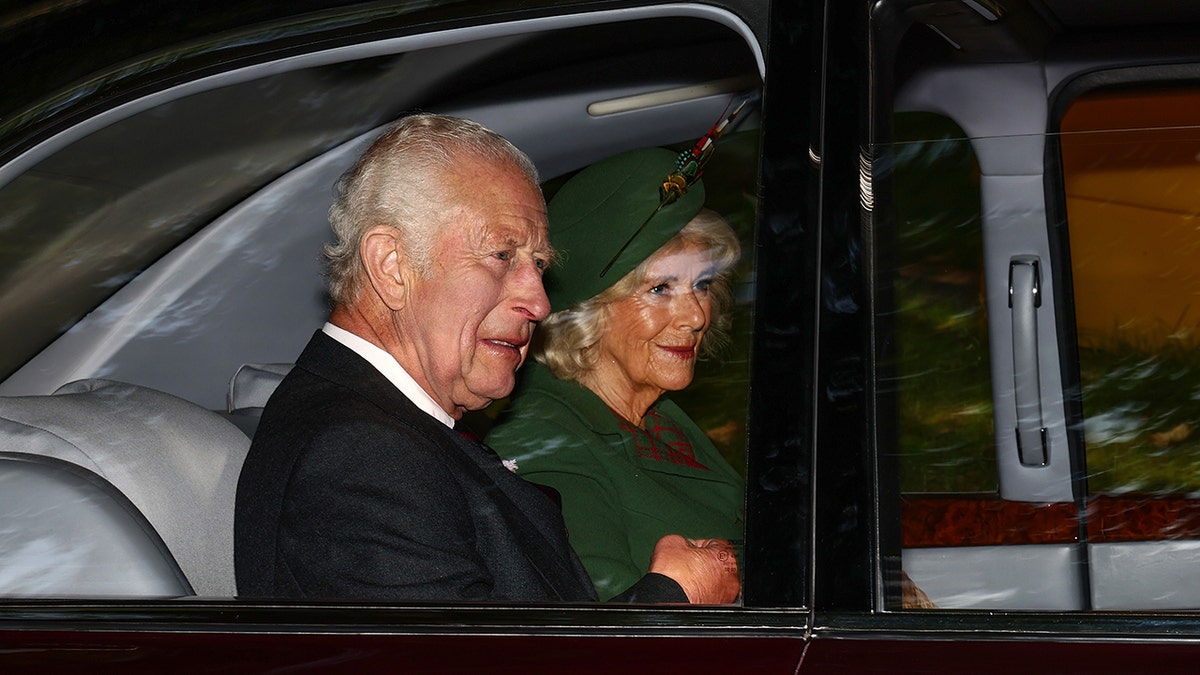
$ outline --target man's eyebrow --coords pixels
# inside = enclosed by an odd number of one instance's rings
[[[534,249],[534,254],[541,257],[546,260],[552,265],[559,265],[563,260],[563,258],[559,251],[550,246],[548,245]]]
[[[530,246],[530,239],[526,237],[520,237],[510,233],[499,233],[491,232],[484,235],[483,240],[483,247],[487,249],[516,249]],[[541,246],[534,247],[532,251],[533,255],[545,259],[552,265],[558,265],[562,260],[562,255],[548,243]]]

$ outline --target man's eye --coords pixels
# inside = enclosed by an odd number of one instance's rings
[[[507,251],[500,251],[495,254],[495,257],[503,261],[507,261],[511,259],[511,252]]]
[[[547,269],[548,265],[548,261],[544,259],[540,258],[535,258],[535,265],[539,270],[543,270]]]

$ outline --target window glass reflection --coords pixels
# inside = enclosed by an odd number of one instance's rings
[[[1075,314],[1086,437],[1089,493],[1098,494],[1145,493],[1194,493],[1200,490],[1200,369],[1200,268],[1196,263],[1200,248],[1200,205],[1194,187],[1200,179],[1200,127],[1196,126],[1200,92],[1190,90],[1095,93],[1074,103],[1063,118],[1061,142],[1066,203],[1068,213]]]

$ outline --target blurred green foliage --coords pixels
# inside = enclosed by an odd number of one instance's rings
[[[967,136],[949,120],[935,114],[909,113],[895,116],[894,142],[879,155],[893,182],[894,256],[890,269],[882,271],[892,290],[889,311],[894,340],[891,358],[883,364],[895,387],[902,492],[948,493],[994,492],[997,486],[983,271],[983,253],[978,170]],[[1088,487],[1090,493],[1200,494],[1200,345],[1196,339],[1130,339],[1115,326],[1109,336],[1091,337],[1079,348],[1080,382],[1083,403]]]
[[[890,360],[881,364],[895,389],[902,492],[995,492],[997,485],[993,440],[990,368],[983,283],[983,253],[978,167],[965,133],[945,117],[924,113],[904,113],[894,117],[894,143],[876,156],[883,171],[891,170],[894,233],[883,233],[891,241],[891,267],[880,272],[891,291],[888,313],[895,343]]]
[[[1133,341],[1115,337],[1088,348],[1081,348],[1079,356],[1083,404],[1089,493],[1097,494],[1140,493],[1197,495],[1200,491],[1200,374],[1200,350],[1195,340]]]
[[[754,231],[756,219],[759,145],[758,129],[726,135],[705,170],[703,178],[706,191],[706,206],[721,214],[738,235],[742,248],[742,257],[729,279],[734,298],[728,342],[717,357],[697,362],[694,383],[685,390],[669,394],[709,436],[730,464],[744,475],[746,466],[746,451],[754,286]]]

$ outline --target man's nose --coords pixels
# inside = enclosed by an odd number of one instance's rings
[[[514,277],[513,281],[515,289],[516,310],[532,321],[540,321],[546,318],[551,310],[549,301],[543,283],[542,272],[533,261],[520,266]]]

